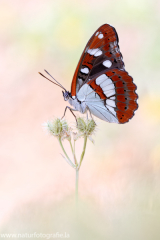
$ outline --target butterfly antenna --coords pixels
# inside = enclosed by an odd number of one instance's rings
[[[44,69],[44,70],[50,77],[54,79],[55,82],[56,81],[59,85],[60,86],[66,91],[66,90],[58,81],[53,78],[53,76],[49,73],[48,72],[48,71]]]
[[[42,74],[43,73],[38,72],[39,74],[54,84],[60,87],[65,90],[65,88],[58,84],[54,82]]]

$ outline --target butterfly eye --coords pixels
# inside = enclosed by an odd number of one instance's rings
[[[64,92],[63,90],[62,93],[65,101],[67,101],[69,99],[70,95],[71,94],[67,91]]]

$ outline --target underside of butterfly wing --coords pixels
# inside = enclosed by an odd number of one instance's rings
[[[81,102],[85,101],[87,107],[90,112],[101,119],[109,122],[124,123],[128,122],[134,115],[135,110],[138,108],[137,100],[138,96],[135,92],[136,86],[133,81],[132,77],[125,71],[124,64],[120,50],[118,45],[119,41],[117,33],[114,27],[113,27],[108,24],[104,24],[95,32],[88,42],[83,52],[77,67],[72,81],[71,92],[72,97],[76,96],[80,103]]]
[[[96,116],[103,120],[110,122],[121,123],[125,123],[129,121],[134,115],[135,110],[138,108],[137,100],[138,96],[135,92],[137,86],[133,82],[132,76],[131,78],[126,71],[115,69],[106,72],[84,84],[76,96],[78,97],[84,93],[85,97],[85,101],[91,112]]]
[[[86,83],[91,78],[96,74],[108,69],[112,69],[117,68],[123,70],[124,70],[124,63],[122,59],[122,55],[120,52],[118,42],[119,42],[117,33],[115,29],[116,28],[114,28],[108,24],[104,24],[99,28],[97,30],[90,39],[87,44],[84,50],[80,59],[73,78],[72,82],[71,91],[71,95],[74,97],[82,85]]]

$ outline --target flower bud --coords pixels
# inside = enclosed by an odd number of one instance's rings
[[[95,121],[92,119],[88,119],[86,124],[87,128],[86,126],[87,134],[88,136],[92,135],[95,131],[96,125]]]
[[[77,121],[77,128],[82,135],[85,136],[90,136],[94,133],[96,128],[96,124],[94,120],[92,119],[88,119],[84,120],[83,118],[78,118]]]
[[[86,124],[83,118],[77,118],[77,130],[78,128],[79,132],[84,133],[86,130]]]
[[[55,119],[50,121],[46,121],[48,122],[44,125],[47,127],[48,132],[52,135],[56,137],[61,137],[66,136],[66,134],[68,131],[68,125],[66,121],[66,120],[58,118]]]

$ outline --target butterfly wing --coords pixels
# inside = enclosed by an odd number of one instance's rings
[[[91,113],[103,120],[110,122],[123,123],[128,122],[133,116],[135,111],[138,107],[137,100],[138,96],[135,92],[136,86],[133,82],[132,77],[128,75],[124,68],[124,63],[122,59],[122,55],[120,52],[118,42],[118,36],[115,29],[111,25],[105,24],[98,29],[93,35],[87,44],[83,52],[75,72],[72,83],[71,90],[71,95],[73,96],[77,95],[78,100],[84,99]]]
[[[110,122],[121,123],[125,123],[129,121],[134,115],[134,111],[138,108],[137,99],[138,97],[136,93],[135,94],[136,87],[131,76],[129,76],[127,72],[122,70],[117,69],[113,69],[108,71],[104,72],[98,76],[97,76],[86,83],[82,86],[77,94],[78,101],[79,100],[85,99],[86,104],[93,115],[94,115],[103,120]]]
[[[107,24],[105,24],[100,27],[97,30],[92,36],[88,42],[83,52],[76,69],[73,78],[71,88],[71,96],[75,96],[78,91],[83,84],[87,82],[89,78],[90,78],[96,74],[102,72],[103,70],[115,68],[122,69],[124,70],[124,64],[122,59],[122,55],[119,50],[119,47],[118,42],[119,42],[117,33],[115,29],[111,26]]]

